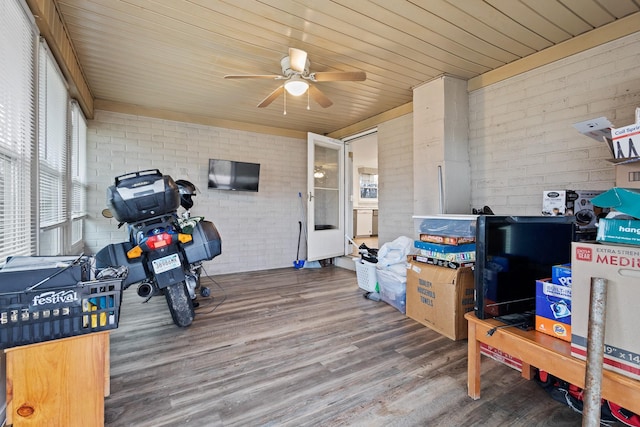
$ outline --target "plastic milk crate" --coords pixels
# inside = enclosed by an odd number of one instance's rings
[[[81,282],[67,286],[27,289],[20,291],[0,293],[0,348],[7,348],[113,329],[118,327],[122,290],[122,279]]]
[[[374,264],[358,258],[354,258],[358,286],[362,289],[368,292],[379,292],[376,270],[376,264]]]

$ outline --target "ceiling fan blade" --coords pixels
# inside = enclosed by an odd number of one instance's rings
[[[326,108],[332,105],[333,103],[329,98],[316,87],[314,85],[310,85],[308,89],[309,93],[309,94],[314,100],[314,101],[318,103],[321,107]]]
[[[268,79],[277,79],[283,77],[279,75],[225,75],[224,78],[227,79],[247,79],[251,78]]]
[[[362,81],[366,80],[366,73],[359,71],[354,71],[352,72],[320,72],[312,73],[311,76],[312,80],[321,82],[324,81]]]
[[[257,105],[257,107],[262,108],[266,107],[271,104],[274,100],[284,92],[284,86],[280,86],[271,93]]]
[[[289,48],[289,54],[290,66],[292,70],[300,73],[304,73],[307,61],[307,53],[303,50],[298,49],[294,48]]]

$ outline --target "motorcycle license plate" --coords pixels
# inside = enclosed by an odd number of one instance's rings
[[[152,261],[152,265],[155,273],[158,274],[168,271],[172,269],[181,267],[180,260],[178,254],[173,254],[168,256],[154,260]]]

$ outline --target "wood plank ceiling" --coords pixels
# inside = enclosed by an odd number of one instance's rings
[[[54,0],[98,108],[121,109],[139,108],[188,116],[210,117],[221,122],[242,123],[307,132],[329,133],[411,102],[413,87],[444,74],[472,79],[580,36],[637,18],[640,9],[638,0],[326,0],[227,0]],[[320,82],[315,85],[334,102],[330,108],[323,108],[311,100],[307,111],[307,96],[286,97],[286,116],[282,96],[266,108],[256,108],[257,104],[280,85],[281,81],[266,79],[223,79],[226,74],[281,74],[280,61],[291,46],[308,52],[311,71],[366,71],[367,79],[362,82]]]

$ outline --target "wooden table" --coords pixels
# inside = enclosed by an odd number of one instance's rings
[[[476,317],[474,312],[469,312],[464,315],[468,322],[468,395],[474,399],[479,399],[481,387],[480,376],[481,357],[480,346],[484,343],[500,350],[522,361],[522,376],[527,379],[532,379],[534,374],[534,367],[547,372],[572,384],[584,388],[585,378],[586,362],[571,356],[570,343],[536,331],[525,331],[514,327],[498,329],[491,337],[486,332],[496,326],[505,325],[501,322],[493,319],[480,320]],[[609,400],[637,414],[640,413],[640,382],[626,376],[608,370],[603,368],[601,392],[602,398]]]
[[[109,331],[88,334],[6,349],[7,421],[7,425],[20,426],[73,426],[90,427],[104,425],[104,397],[110,394],[109,367]]]

